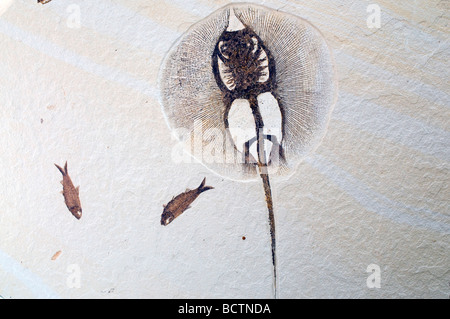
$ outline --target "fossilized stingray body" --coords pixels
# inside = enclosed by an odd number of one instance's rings
[[[233,52],[219,40],[226,30],[230,33],[247,32],[249,54],[257,54],[258,63],[252,70],[255,82],[263,85],[271,77],[270,83],[271,89],[258,97],[261,113],[264,119],[264,135],[272,135],[280,145],[284,159],[269,167],[270,174],[289,174],[305,156],[317,147],[325,133],[329,118],[337,96],[337,91],[332,56],[325,41],[317,29],[301,18],[261,6],[243,3],[230,5],[220,9],[191,27],[172,48],[164,60],[160,74],[161,103],[168,125],[190,153],[207,167],[222,176],[234,179],[254,179],[259,171],[243,166],[246,158],[244,142],[254,139],[254,126],[249,119],[249,108],[244,99],[236,98],[228,104],[216,80],[218,76],[230,92],[238,85],[242,87],[246,85],[233,69],[234,65],[226,61]],[[218,48],[222,50],[217,61],[217,72],[213,72],[212,56]],[[248,155],[256,156],[255,143],[249,145]],[[271,60],[276,67],[276,74],[272,74]],[[231,128],[225,119],[230,119],[234,123]]]
[[[82,209],[80,200],[79,195],[79,186],[75,187],[68,173],[67,163],[66,161],[64,168],[63,168],[56,164],[55,165],[63,176],[63,180],[61,182],[62,186],[63,184],[63,189],[62,193],[67,207],[74,217],[78,219],[82,218]]]

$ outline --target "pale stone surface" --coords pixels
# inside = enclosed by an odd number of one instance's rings
[[[0,266],[0,296],[6,298],[61,297],[99,298],[156,297],[230,297],[271,298],[270,241],[264,195],[260,182],[239,182],[223,179],[188,157],[189,163],[175,163],[172,158],[176,142],[165,122],[158,99],[157,74],[165,54],[187,28],[229,2],[200,0],[190,1],[70,1],[54,0],[43,6],[31,1],[0,1]],[[367,28],[367,1],[255,1],[253,2],[294,14],[308,20],[323,33],[334,53],[339,81],[339,99],[331,118],[327,134],[315,153],[306,158],[291,177],[272,180],[277,225],[279,298],[449,298],[450,230],[449,204],[450,116],[448,1],[376,1],[381,9],[381,28]],[[161,206],[188,187],[196,187],[204,177],[216,189],[203,193],[188,211],[167,227],[160,226]],[[60,174],[52,163],[63,164],[67,160],[73,183],[79,186],[84,216],[78,221],[67,211],[61,193]],[[366,268],[373,263],[381,269],[381,288],[368,288]],[[51,259],[60,250],[59,258]]]

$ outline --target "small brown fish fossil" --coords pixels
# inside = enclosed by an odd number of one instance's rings
[[[197,189],[191,190],[187,190],[183,193],[180,194],[175,197],[166,205],[164,205],[164,209],[161,218],[161,225],[166,226],[176,218],[182,214],[186,209],[190,208],[190,204],[203,192],[215,188],[210,186],[205,186],[206,176],[200,185]]]
[[[61,250],[57,251],[51,258],[51,260],[56,260],[60,255],[62,253]]]
[[[64,197],[66,206],[73,215],[78,219],[80,219],[82,215],[82,211],[81,204],[79,197],[79,186],[75,188],[69,175],[68,176],[67,164],[67,160],[63,169],[55,163],[55,165],[63,175],[63,179],[60,183],[63,185],[63,189],[62,193]]]
[[[45,4],[51,1],[52,0],[37,0],[37,3]]]

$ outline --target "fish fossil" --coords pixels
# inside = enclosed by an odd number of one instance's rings
[[[67,160],[63,169],[55,163],[55,165],[62,174],[64,179],[60,182],[63,186],[63,190],[62,193],[64,197],[66,206],[73,215],[79,220],[82,216],[82,209],[80,200],[79,195],[79,187],[74,187],[73,183],[68,173],[67,164]]]
[[[37,3],[45,4],[51,1],[52,0],[37,0]]]
[[[199,187],[193,190],[187,190],[173,198],[167,205],[164,205],[164,209],[161,218],[161,225],[165,226],[172,222],[176,218],[182,214],[186,209],[190,208],[190,206],[202,192],[215,188],[210,186],[205,186],[206,178],[205,177]]]

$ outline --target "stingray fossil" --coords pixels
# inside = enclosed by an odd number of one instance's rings
[[[54,164],[58,169],[61,173],[63,177],[61,184],[63,185],[63,189],[62,193],[67,207],[74,217],[78,219],[82,218],[82,210],[81,203],[79,195],[79,186],[75,187],[68,173],[67,160],[63,168],[56,164]]]
[[[189,153],[215,173],[234,180],[245,180],[262,178],[268,210],[272,250],[273,278],[274,293],[276,298],[276,259],[275,220],[269,176],[286,176],[292,173],[303,158],[317,147],[325,133],[331,112],[336,101],[337,91],[332,55],[323,37],[317,29],[299,17],[257,5],[242,3],[225,6],[191,27],[170,50],[162,65],[159,78],[161,103],[167,124]]]

